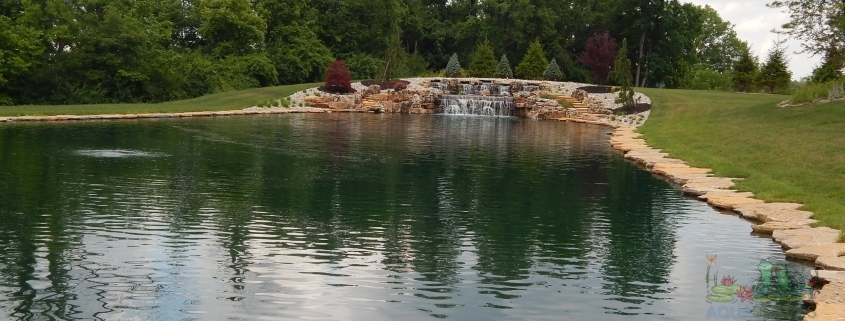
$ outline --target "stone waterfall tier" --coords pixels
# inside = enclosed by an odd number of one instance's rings
[[[464,95],[510,95],[510,86],[484,82],[479,84],[460,84],[460,93]]]
[[[475,115],[498,116],[515,116],[513,98],[509,97],[483,96],[473,95],[442,95],[438,113],[454,115]]]

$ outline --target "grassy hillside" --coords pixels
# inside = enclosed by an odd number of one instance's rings
[[[71,115],[116,114],[161,113],[204,111],[214,111],[240,109],[252,106],[263,100],[276,99],[284,97],[301,90],[322,85],[322,83],[313,83],[249,89],[245,90],[208,95],[191,99],[154,104],[108,104],[86,105],[43,105],[21,106],[0,106],[0,116],[45,116],[66,114]]]
[[[649,119],[640,129],[649,144],[669,152],[672,157],[680,158],[695,166],[713,168],[715,175],[744,178],[737,183],[736,189],[755,192],[756,197],[769,201],[786,201],[804,203],[804,209],[817,213],[814,217],[823,225],[845,230],[845,100],[819,105],[781,108],[775,106],[788,96],[745,94],[707,91],[642,89],[641,91],[653,99],[654,106]]]

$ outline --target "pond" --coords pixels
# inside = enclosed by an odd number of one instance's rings
[[[785,260],[781,247],[766,237],[750,235],[749,223],[733,215],[719,213],[623,159],[608,146],[608,127],[499,117],[335,113],[276,115],[194,119],[5,124],[0,127],[0,319],[21,320],[284,320],[292,318],[327,320],[379,320],[447,318],[457,320],[705,320],[709,319],[800,320],[806,311],[793,296],[761,297],[773,283],[763,284],[758,265],[765,260],[788,270],[790,290],[801,292],[808,266]],[[754,297],[736,294],[741,285],[757,291]],[[725,276],[736,281],[733,286],[719,286]]]

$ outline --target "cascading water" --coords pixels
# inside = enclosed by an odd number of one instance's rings
[[[441,97],[440,112],[444,114],[457,115],[475,115],[498,116],[514,116],[514,105],[513,98],[509,97],[491,96],[465,95],[444,95]]]
[[[524,85],[521,91],[526,92],[531,92],[535,91],[539,89],[539,86],[535,85]]]
[[[449,91],[448,86],[448,84],[440,82],[431,82],[431,85],[435,88],[443,92],[447,92]]]

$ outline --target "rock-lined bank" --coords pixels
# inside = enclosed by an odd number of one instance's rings
[[[710,169],[692,167],[677,159],[668,158],[667,154],[651,147],[635,131],[635,127],[617,127],[609,140],[613,148],[622,152],[624,157],[641,165],[651,172],[664,178],[677,185],[687,195],[695,196],[716,208],[732,211],[745,218],[757,221],[752,227],[752,231],[769,235],[786,250],[786,257],[814,262],[816,266],[825,270],[819,277],[825,285],[815,293],[814,299],[808,303],[816,305],[816,310],[806,315],[805,320],[825,321],[830,320],[845,320],[845,259],[839,255],[845,253],[845,243],[837,243],[837,238],[841,231],[825,227],[811,227],[817,221],[810,218],[814,213],[797,209],[803,205],[794,203],[768,203],[754,198],[751,192],[740,192],[730,189],[734,184],[732,178],[715,177],[710,174]]]
[[[515,110],[512,116],[536,119],[551,119],[566,118],[583,121],[613,123],[623,125],[640,125],[647,119],[649,112],[645,111],[633,114],[621,113],[622,104],[616,103],[617,93],[589,93],[578,89],[591,85],[578,83],[546,81],[532,81],[508,79],[464,78],[409,78],[404,80],[408,84],[403,88],[382,88],[376,85],[366,87],[359,83],[353,83],[354,93],[346,94],[331,94],[312,88],[295,93],[288,98],[294,106],[308,105],[314,107],[335,110],[357,110],[393,113],[426,114],[444,113],[441,103],[443,95],[468,94],[484,97],[509,97],[513,99]],[[573,98],[580,108],[565,107],[560,104],[559,99],[566,100]],[[650,104],[649,98],[637,92],[634,97],[638,103]]]

